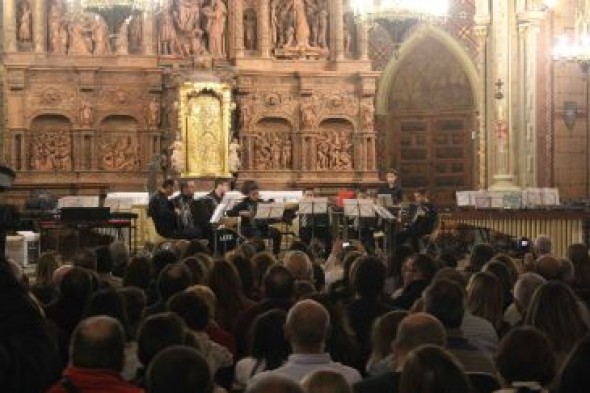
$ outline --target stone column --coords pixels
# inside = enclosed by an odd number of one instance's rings
[[[261,57],[265,58],[269,58],[271,54],[270,29],[270,15],[269,0],[259,0],[258,17],[258,34],[259,46]]]
[[[41,53],[45,51],[45,12],[44,8],[45,0],[35,0],[35,3],[33,13],[33,26],[34,48],[35,52]]]
[[[16,0],[4,0],[3,18],[4,32],[4,50],[7,52],[17,52],[17,42],[16,19]]]
[[[244,15],[243,0],[233,0],[234,18],[234,42],[235,58],[244,58]]]
[[[156,54],[154,42],[154,38],[155,16],[152,11],[145,11],[143,14],[142,32],[143,54],[148,55],[152,55]]]
[[[369,53],[368,30],[368,21],[363,18],[358,22],[358,47],[360,56],[360,60],[369,60]]]
[[[490,82],[486,80],[486,76],[488,68],[486,62],[488,47],[488,28],[489,19],[485,19],[473,29],[478,43],[477,61],[477,65],[479,73],[479,85],[480,87],[478,103],[478,118],[475,124],[475,129],[477,130],[478,144],[477,148],[478,152],[478,171],[479,175],[478,184],[479,188],[483,189],[487,188],[488,182],[487,135],[486,130],[487,119],[486,118],[486,103],[487,97],[483,96],[486,89],[483,87]]]
[[[331,26],[332,32],[331,37],[333,37],[333,41],[331,43],[333,50],[335,60],[344,60],[344,13],[343,0],[334,0],[331,14],[332,18]]]

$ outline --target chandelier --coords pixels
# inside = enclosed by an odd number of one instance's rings
[[[585,12],[578,13],[573,38],[566,35],[560,36],[557,43],[553,49],[552,56],[555,61],[562,62],[578,63],[586,72],[590,64],[590,10],[585,10]]]
[[[371,19],[377,18],[408,19],[435,20],[446,18],[449,8],[450,0],[350,0],[350,7],[356,16]]]

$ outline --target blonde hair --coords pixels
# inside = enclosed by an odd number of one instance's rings
[[[209,287],[202,285],[195,285],[186,289],[185,291],[196,295],[204,301],[207,306],[210,319],[214,319],[217,299],[213,291]]]
[[[53,282],[53,274],[61,265],[61,259],[58,253],[52,251],[50,252],[46,252],[41,255],[37,263],[36,270],[36,275],[35,282],[38,284],[48,284]]]
[[[343,375],[334,371],[326,370],[321,370],[314,372],[305,377],[301,383],[306,393],[352,393],[352,389]]]
[[[503,289],[501,284],[497,277],[490,273],[484,272],[480,272],[472,276],[467,287],[467,300],[466,304],[468,309],[472,314],[483,318],[489,321],[496,329],[500,328],[503,320]]]

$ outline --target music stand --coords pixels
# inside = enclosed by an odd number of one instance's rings
[[[392,224],[396,221],[396,217],[386,208],[381,206],[374,206],[375,212],[380,219],[381,217],[382,221],[388,224],[385,226],[389,230],[385,230],[384,243],[383,247],[385,255],[388,255],[390,245],[388,240],[391,236],[391,243],[394,243],[394,237],[390,235],[393,233],[392,228]],[[394,246],[394,244],[391,245]]]
[[[348,218],[354,218],[359,220],[358,230],[359,240],[361,240],[362,236],[362,218],[375,218],[375,212],[374,205],[373,201],[366,199],[346,199],[343,201],[344,209],[344,216]]]
[[[328,215],[328,198],[314,198],[300,201],[299,206],[299,214],[311,216],[312,234],[312,239],[316,238],[315,237],[316,215]]]
[[[377,199],[379,206],[387,208],[392,208],[395,206],[394,203],[393,198],[391,194],[377,194]]]
[[[282,219],[284,213],[285,207],[285,203],[267,203],[265,204],[259,203],[257,209],[256,216],[253,218],[256,220],[266,221],[273,220],[277,219],[278,220]]]

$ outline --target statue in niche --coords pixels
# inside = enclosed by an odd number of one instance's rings
[[[176,31],[174,25],[174,21],[169,8],[163,10],[160,21],[159,42],[159,49],[161,55],[173,55],[178,54],[178,40],[176,35]]]
[[[344,51],[345,55],[349,57],[353,55],[354,35],[355,30],[355,26],[354,15],[350,12],[344,13],[344,21],[343,25],[344,33]]]
[[[211,5],[203,10],[207,18],[207,27],[209,51],[212,56],[222,58],[226,57],[225,42],[224,40],[227,15],[227,8],[222,0],[212,0]]]
[[[148,116],[148,120],[147,122],[149,127],[156,127],[159,125],[160,121],[160,104],[155,96],[151,100],[148,104],[147,111]]]
[[[179,0],[176,4],[176,8],[172,10],[173,21],[171,25],[172,29],[174,29],[177,42],[178,50],[170,54],[182,54],[183,56],[198,55],[202,53],[203,49],[202,41],[203,39],[203,31],[201,27],[201,8],[203,4],[203,0]]]
[[[100,146],[100,150],[102,154],[102,169],[107,170],[118,170],[127,171],[136,169],[139,165],[139,160],[137,156],[137,146],[133,142],[131,136],[124,136],[117,138],[113,141],[108,141]]]
[[[229,152],[228,157],[230,172],[234,174],[238,172],[241,168],[241,163],[240,154],[241,148],[237,138],[233,137],[228,147]]]
[[[368,102],[364,102],[361,107],[361,119],[362,121],[361,126],[363,131],[370,132],[374,131],[374,125],[375,110],[374,105]]]
[[[280,47],[279,42],[279,38],[281,35],[278,14],[278,9],[280,0],[271,0],[270,5],[270,17],[271,37],[271,41],[274,47]]]
[[[340,147],[338,168],[336,169],[343,170],[351,170],[353,167],[352,155],[350,151],[353,145],[350,143],[346,134],[342,133],[340,136]]]
[[[330,166],[329,164],[330,160],[330,141],[328,136],[319,136],[317,142],[317,159],[316,161],[318,170],[328,170]]]
[[[50,131],[36,134],[33,138],[31,146],[31,169],[42,171],[68,171],[72,169],[71,152],[71,137],[67,131]]]
[[[93,113],[93,109],[91,105],[88,101],[84,100],[81,105],[80,112],[80,122],[83,127],[92,127]]]
[[[254,10],[250,9],[245,12],[244,21],[244,46],[246,50],[256,50],[257,44],[257,16]]]
[[[315,111],[315,106],[312,98],[308,97],[301,102],[301,106],[300,108],[303,126],[305,128],[313,128],[317,120],[317,115]]]
[[[76,55],[88,55],[92,54],[92,40],[88,37],[87,33],[87,29],[85,19],[73,20],[69,25],[69,38],[70,36],[69,44],[68,53]]]
[[[281,167],[281,158],[282,150],[280,137],[276,134],[271,145],[271,155],[272,161],[271,168],[274,169],[280,169]]]
[[[50,6],[48,13],[48,24],[49,46],[49,51],[56,54],[66,54],[68,41],[68,33],[64,16],[63,5],[57,1],[53,1]]]
[[[32,39],[32,12],[30,4],[27,0],[22,0],[19,5],[20,5],[19,10],[20,17],[18,19],[18,42],[25,44],[31,43]]]
[[[323,48],[327,48],[328,46],[327,38],[328,34],[328,17],[329,15],[326,2],[325,0],[319,0],[319,8],[317,12],[317,37],[316,46]]]
[[[120,55],[127,55],[129,52],[129,22],[130,18],[129,18],[123,22],[122,22],[119,28],[117,36],[117,42],[116,53]]]
[[[106,22],[103,17],[99,15],[95,15],[94,19],[91,25],[91,33],[92,39],[94,46],[94,55],[105,55],[110,52],[109,35],[109,31]]]
[[[184,145],[181,140],[179,135],[177,134],[175,141],[171,144],[169,148],[170,166],[173,171],[178,174],[186,172],[186,155],[184,149]]]
[[[142,36],[142,22],[140,14],[135,14],[130,17],[129,24],[129,50],[133,52],[141,52]]]
[[[250,125],[252,121],[254,114],[255,109],[254,108],[254,103],[250,102],[244,102],[242,105],[240,113],[241,121],[241,126],[244,128],[248,128]]]
[[[333,131],[330,138],[328,138],[331,144],[330,149],[330,156],[329,154],[330,159],[329,168],[332,169],[337,169],[339,165],[340,159],[340,155],[342,148],[341,142],[337,132]]]
[[[283,143],[281,157],[282,162],[281,163],[281,167],[284,169],[290,169],[292,166],[292,143],[291,139],[288,135]]]
[[[168,127],[170,128],[171,132],[175,132],[178,126],[178,109],[179,105],[178,101],[171,101],[167,104],[166,117],[167,115]]]
[[[306,6],[305,0],[292,0],[290,7],[291,9],[293,24],[293,32],[292,39],[288,42],[286,46],[291,47],[295,47],[301,49],[307,49],[310,45],[310,33],[311,35],[309,24],[307,19]]]

